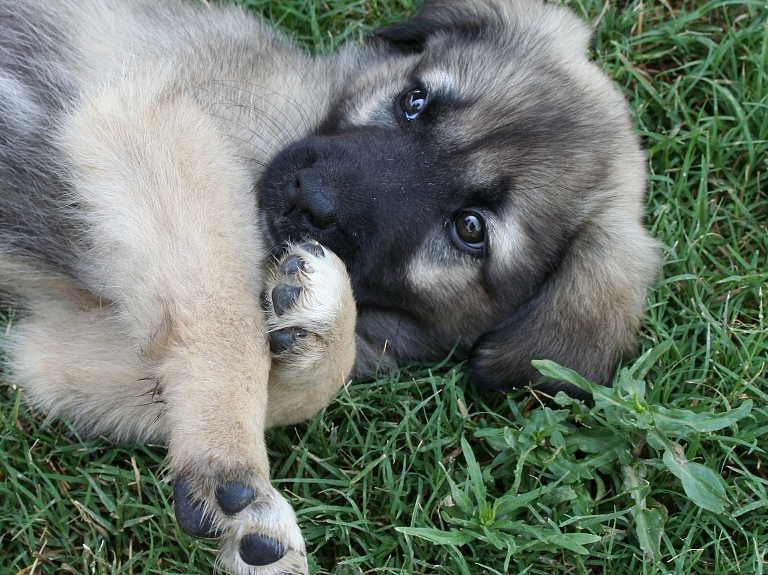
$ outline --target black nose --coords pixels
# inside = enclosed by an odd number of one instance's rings
[[[299,170],[293,179],[285,186],[284,195],[285,209],[284,214],[290,218],[300,227],[307,230],[326,230],[335,224],[337,219],[337,212],[332,185],[318,169],[310,167]]]

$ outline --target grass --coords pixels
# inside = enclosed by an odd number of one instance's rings
[[[647,0],[630,2],[576,1],[567,3],[596,25],[594,57],[625,91],[649,153],[649,228],[665,246],[666,265],[652,294],[641,339],[647,354],[629,365],[592,408],[564,400],[543,404],[527,390],[507,395],[482,392],[465,385],[460,365],[407,369],[381,380],[356,382],[321,416],[302,426],[272,432],[269,440],[275,480],[294,504],[311,552],[310,565],[314,573],[587,574],[764,574],[768,557],[768,387],[766,383],[768,280],[768,34],[765,2]],[[58,573],[100,574],[209,573],[214,569],[215,543],[190,540],[174,525],[162,447],[118,447],[99,441],[80,442],[64,423],[45,428],[25,409],[22,393],[0,382],[0,575]],[[299,43],[322,51],[343,39],[356,39],[375,26],[405,17],[413,9],[410,0],[349,0],[323,3],[310,0],[246,0],[246,4],[292,32]],[[543,364],[565,379],[574,376]]]

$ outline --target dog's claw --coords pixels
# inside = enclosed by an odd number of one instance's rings
[[[251,487],[246,485],[235,483],[229,483],[218,486],[215,491],[216,500],[223,513],[229,516],[233,516],[241,511],[256,499],[258,493]]]
[[[205,513],[205,509],[202,503],[193,499],[191,495],[191,482],[182,476],[177,478],[174,484],[174,492],[175,514],[177,522],[182,531],[188,535],[197,538],[216,538],[222,534],[215,528],[210,515]]]
[[[299,254],[291,254],[282,261],[277,271],[278,275],[283,276],[287,276],[294,275],[305,269],[305,265]]]
[[[276,316],[282,316],[285,312],[301,294],[302,288],[288,284],[279,284],[274,287],[271,294],[272,303]]]
[[[314,240],[308,240],[299,245],[299,247],[312,254],[318,257],[324,257],[325,253],[321,244]]]
[[[240,544],[240,556],[245,563],[252,566],[264,566],[272,564],[278,561],[285,555],[286,551],[285,547],[273,539],[259,536],[254,534],[250,534],[243,537]]]
[[[295,345],[299,338],[306,337],[308,333],[298,328],[288,328],[286,329],[280,329],[269,333],[270,350],[274,354],[278,354]]]

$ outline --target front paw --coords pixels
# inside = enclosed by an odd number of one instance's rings
[[[262,299],[267,318],[270,346],[274,358],[279,361],[297,360],[300,354],[306,359],[317,359],[334,344],[346,338],[345,343],[350,343],[350,335],[353,331],[356,317],[350,283],[344,265],[335,254],[315,241],[307,241],[288,248],[279,261],[272,276],[268,282]]]
[[[299,245],[291,246],[281,257],[267,286],[262,298],[268,324],[270,349],[275,359],[287,359],[291,353],[300,350],[310,332],[305,324],[313,323],[307,312],[307,308],[313,304],[315,283],[314,276],[318,268],[327,267],[325,250],[316,242],[306,242]],[[317,309],[309,311],[319,312],[324,310]]]
[[[175,513],[178,525],[188,535],[198,538],[222,538],[220,560],[231,573],[246,575],[303,575],[308,573],[304,543],[297,525],[295,515],[289,504],[267,483],[261,483],[248,473],[221,473],[208,469],[178,474],[174,484]]]
[[[328,404],[347,380],[354,362],[356,310],[349,277],[343,263],[332,251],[313,241],[307,241],[301,244],[289,246],[278,262],[270,279],[266,284],[263,298],[273,362],[270,374],[268,426],[296,423],[312,416]]]

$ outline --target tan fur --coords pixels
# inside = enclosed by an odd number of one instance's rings
[[[264,139],[254,128],[224,135],[222,125],[242,125],[236,118],[212,116],[205,108],[218,98],[252,98],[253,89],[241,92],[237,86],[205,92],[193,81],[201,63],[185,61],[181,74],[174,54],[147,67],[118,62],[127,54],[139,61],[141,48],[129,46],[147,32],[131,28],[132,12],[114,30],[114,53],[92,62],[87,74],[105,78],[93,82],[61,124],[56,143],[63,150],[73,196],[90,239],[78,267],[83,287],[68,287],[62,280],[29,272],[24,290],[29,312],[13,329],[6,348],[14,381],[24,388],[32,404],[52,418],[68,418],[85,436],[105,436],[117,441],[167,441],[171,471],[193,479],[195,497],[215,510],[215,487],[226,476],[254,487],[259,500],[233,518],[216,514],[215,524],[223,533],[221,560],[233,573],[306,573],[305,546],[291,508],[271,486],[264,434],[266,427],[306,420],[327,405],[349,376],[354,360],[354,302],[344,264],[329,252],[323,259],[295,247],[309,261],[302,299],[284,318],[265,317],[260,305],[260,293],[278,282],[265,267],[265,250],[258,227],[249,166],[241,160],[242,137]],[[276,540],[287,548],[286,556],[272,565],[257,568],[244,563],[238,552],[239,539],[249,532]],[[272,361],[267,338],[268,330],[297,325],[311,332],[310,341]],[[91,36],[86,22],[80,24],[82,49],[99,53],[104,39]],[[272,105],[280,114],[297,116],[293,123],[305,122],[289,99],[274,97]],[[279,78],[287,94],[302,92],[306,83],[280,72]],[[3,269],[22,266],[6,256]],[[275,140],[270,146],[285,144],[289,135]],[[97,3],[89,6],[98,12],[105,9]]]

